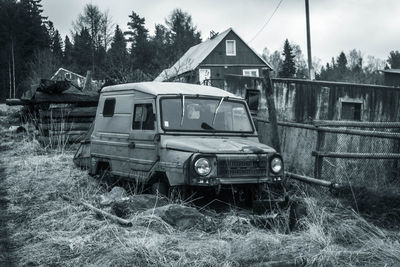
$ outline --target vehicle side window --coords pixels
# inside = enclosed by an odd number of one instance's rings
[[[133,120],[132,127],[132,129],[137,130],[154,130],[154,125],[155,117],[153,111],[153,107],[151,103],[147,104],[135,104]]]
[[[115,98],[107,98],[104,103],[103,110],[103,116],[106,117],[112,117],[114,114],[115,106],[115,102],[116,102]]]

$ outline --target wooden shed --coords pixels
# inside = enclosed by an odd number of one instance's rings
[[[293,79],[275,78],[273,80],[275,101],[279,119],[285,121],[293,121],[301,123],[306,123],[315,120],[345,120],[373,122],[393,122],[400,121],[400,88],[389,86],[323,81],[314,81]]]
[[[384,75],[384,81],[385,85],[391,86],[395,86],[400,87],[400,69],[389,69],[385,70],[382,70],[382,71]]]

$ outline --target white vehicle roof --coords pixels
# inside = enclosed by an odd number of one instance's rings
[[[141,82],[139,83],[130,83],[110,86],[104,87],[101,91],[102,93],[107,92],[134,90],[142,92],[148,94],[157,96],[158,95],[177,95],[175,94],[192,95],[210,96],[219,97],[229,97],[239,99],[243,99],[231,93],[218,88],[209,86],[192,84],[185,83],[169,82]]]

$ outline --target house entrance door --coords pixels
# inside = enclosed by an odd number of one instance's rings
[[[199,69],[199,83],[202,85],[211,85],[211,80],[210,82],[211,76],[211,70],[209,69]]]

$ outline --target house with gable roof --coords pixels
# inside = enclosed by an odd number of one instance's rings
[[[231,75],[250,76],[257,77],[261,76],[261,71],[265,68],[272,69],[270,65],[244,42],[232,28],[230,28],[220,34],[216,34],[209,39],[199,44],[192,47],[171,67],[162,71],[154,81],[178,81],[197,84],[202,84],[213,85],[219,87],[223,87],[223,82],[227,75]],[[219,81],[220,86],[217,85],[215,81]]]

